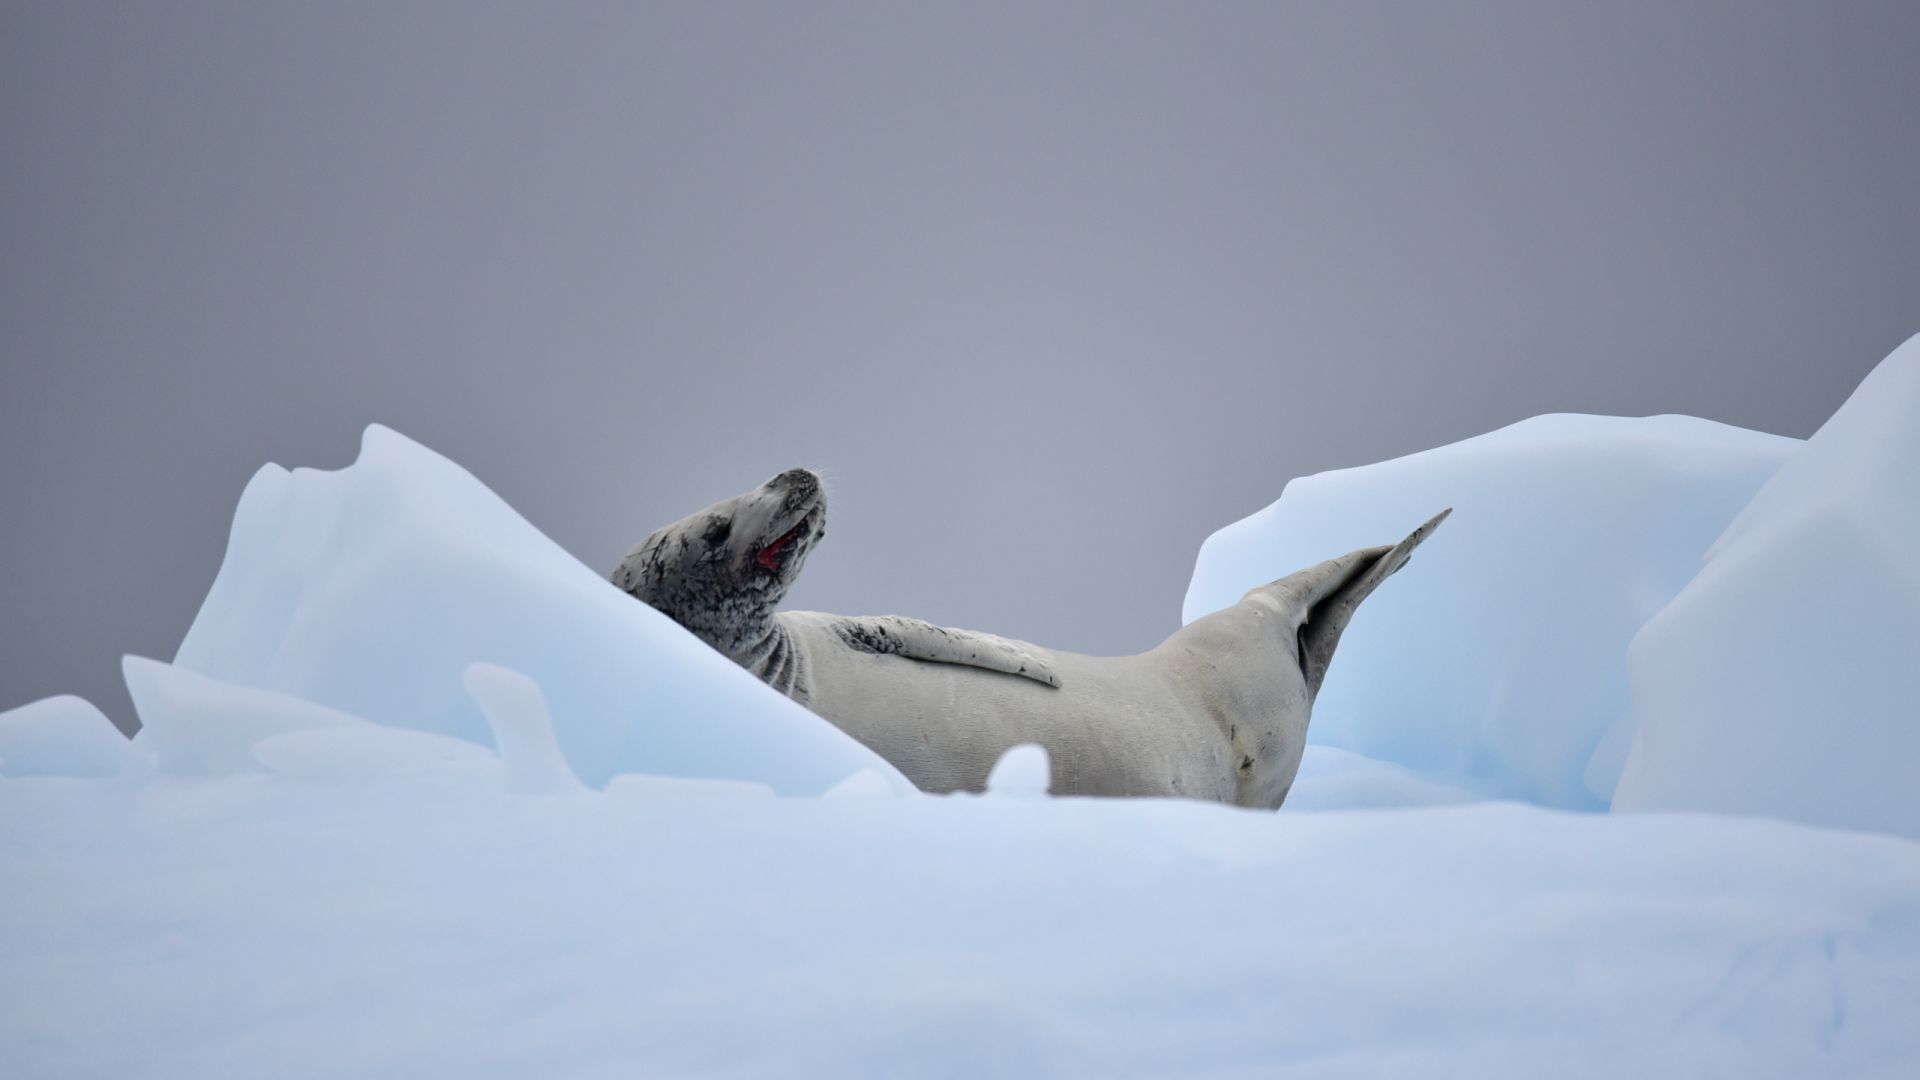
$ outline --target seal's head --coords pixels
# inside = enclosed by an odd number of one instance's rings
[[[616,586],[661,611],[721,651],[738,658],[768,634],[774,611],[796,578],[809,551],[825,535],[826,501],[820,478],[810,470],[795,468],[779,474],[759,487],[716,504],[653,533],[628,553],[610,577]]]

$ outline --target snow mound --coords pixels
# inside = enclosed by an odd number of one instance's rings
[[[823,793],[822,798],[830,800],[890,798],[896,794],[891,781],[877,772],[864,770],[847,778]]]
[[[129,655],[123,661],[123,672],[142,724],[132,743],[150,769],[164,775],[197,778],[264,772],[334,783],[361,784],[397,780],[438,779],[499,784],[501,771],[497,756],[480,746],[446,736],[376,725],[361,718],[284,693],[231,685],[183,668]]]
[[[58,695],[0,712],[0,776],[103,777],[121,775],[140,767],[141,758],[101,711],[85,699],[71,695]]]
[[[1633,640],[1631,661],[1638,734],[1614,804],[1620,810],[1706,810],[1777,815],[1807,822],[1920,835],[1920,544],[1920,337],[1912,338],[1885,359],[1826,424],[1780,469],[1714,544],[1702,572]]]
[[[990,771],[986,783],[987,794],[1033,797],[1047,795],[1051,781],[1051,769],[1049,757],[1045,748],[1037,744],[1021,744],[1010,748],[1002,754]]]
[[[529,679],[550,713],[552,734],[573,776],[597,788],[621,772],[763,783],[784,794],[819,794],[857,773],[870,772],[894,793],[912,791],[898,771],[848,736],[768,687],[655,611],[622,593],[549,540],[465,470],[398,434],[377,425],[367,428],[358,461],[336,472],[266,466],[249,483],[236,513],[225,561],[174,663],[220,682],[286,695],[388,728],[412,729],[492,746],[494,729],[462,681],[473,663],[499,665]],[[505,685],[495,687],[512,717],[526,718]],[[550,764],[528,766],[551,780]]]
[[[1539,416],[1473,439],[1382,463],[1296,479],[1265,509],[1210,536],[1200,552],[1183,611],[1187,622],[1236,602],[1247,589],[1355,548],[1394,542],[1444,506],[1456,510],[1407,567],[1366,602],[1342,640],[1315,708],[1309,739],[1407,768],[1434,785],[1568,808],[1605,808],[1631,737],[1627,645],[1642,624],[1686,586],[1707,547],[1799,442],[1686,417]]]
[[[543,694],[537,684],[520,673],[491,664],[473,664],[467,670],[462,682],[486,715],[504,766],[508,789],[525,794],[572,794],[583,788],[557,745]]]

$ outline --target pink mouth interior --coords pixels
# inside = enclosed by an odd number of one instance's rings
[[[777,570],[782,552],[797,536],[805,521],[803,521],[761,549],[755,559],[761,566],[769,571]]]

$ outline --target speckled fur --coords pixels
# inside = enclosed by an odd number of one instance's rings
[[[796,468],[777,475],[761,487],[716,504],[651,534],[625,556],[610,578],[615,585],[670,617],[707,643],[804,704],[808,698],[803,658],[776,619],[776,611],[812,548],[825,534],[826,494],[815,473]],[[790,530],[795,534],[772,570],[758,562],[760,551]]]
[[[807,651],[795,642],[792,621],[776,611],[813,546],[825,535],[826,497],[817,475],[802,468],[777,475],[759,488],[724,501],[655,532],[630,551],[610,577],[617,586],[659,610],[784,693],[805,704],[812,700]],[[860,652],[976,667],[1058,686],[1058,678],[1048,665],[1017,642],[983,633],[946,628],[900,616],[831,616],[822,628],[845,647]],[[756,560],[760,551],[790,530],[796,530],[773,570]]]

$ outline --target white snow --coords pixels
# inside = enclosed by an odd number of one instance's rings
[[[468,667],[462,683],[487,716],[504,769],[507,789],[524,794],[574,794],[584,789],[555,742],[551,720],[540,687],[522,674],[496,665],[477,663]]]
[[[492,730],[462,681],[471,663],[497,664],[531,679],[544,694],[560,749],[579,778],[596,788],[622,772],[759,782],[787,794],[817,794],[860,771],[871,770],[903,793],[911,786],[877,755],[769,688],[656,612],[627,596],[554,544],[464,469],[377,424],[367,429],[358,461],[336,472],[266,466],[249,483],[236,513],[226,559],[174,663],[231,685],[281,692],[384,726],[421,730],[490,746]]]
[[[58,695],[0,712],[0,776],[115,776],[140,765],[140,757],[101,711],[84,699],[70,695]]]
[[[821,797],[829,800],[892,798],[899,794],[891,780],[874,771],[864,770],[849,777],[823,793]]]
[[[1713,546],[1704,569],[1633,641],[1632,666],[1637,739],[1614,805],[1621,810],[1687,809],[1767,814],[1847,828],[1889,830],[1920,838],[1920,336],[1885,359],[1832,418],[1774,476]]]
[[[7,1077],[500,1076],[1886,1077],[1907,1078],[1920,1053],[1920,799],[1915,648],[1920,631],[1920,344],[1908,343],[1807,445],[1685,418],[1545,417],[1411,458],[1294,481],[1277,504],[1209,539],[1189,593],[1188,617],[1232,601],[1247,587],[1351,548],[1392,541],[1446,504],[1457,512],[1406,570],[1369,599],[1336,656],[1295,786],[1279,815],[1176,800],[1050,799],[1046,751],[1017,746],[994,767],[987,797],[908,798],[898,772],[576,563],[453,463],[376,426],[355,466],[333,473],[263,469],[243,496],[226,562],[174,665],[129,656],[124,669],[144,730],[129,744],[84,700],[55,697],[0,713],[0,1065]],[[1628,757],[1616,809],[1715,809],[1768,816],[1566,813],[1602,807]]]
[[[1047,794],[1051,783],[1051,767],[1046,749],[1036,744],[1022,744],[1010,748],[996,761],[987,778],[986,785],[988,794],[1019,796],[1041,796]]]
[[[1309,741],[1398,764],[1441,786],[1571,808],[1606,807],[1629,735],[1606,736],[1630,711],[1626,648],[1638,628],[1686,585],[1711,542],[1799,442],[1684,416],[1625,418],[1555,414],[1533,418],[1482,436],[1395,460],[1294,479],[1274,504],[1211,535],[1201,550],[1183,611],[1188,621],[1236,602],[1247,589],[1355,548],[1395,542],[1444,506],[1455,511],[1406,567],[1364,603],[1340,644],[1313,713]],[[1612,756],[1588,772],[1604,743]]]
[[[1484,801],[1484,795],[1436,782],[1400,766],[1329,746],[1309,745],[1281,810],[1285,812],[1328,810],[1413,808]]]
[[[1920,844],[1745,818],[1582,815],[1500,803],[1401,812],[1270,814],[1171,800],[626,798],[615,788],[571,798],[519,797],[489,784],[385,782],[348,791],[276,775],[240,774],[155,785],[28,778],[0,782],[0,1045],[10,1077],[202,1077],[1077,1076],[1906,1077],[1920,1042]]]
[[[394,777],[498,777],[499,760],[486,748],[446,736],[375,725],[358,717],[280,692],[231,685],[182,668],[130,655],[123,660],[123,673],[143,726],[130,744],[141,771],[173,776],[201,777],[260,771],[352,784]]]

